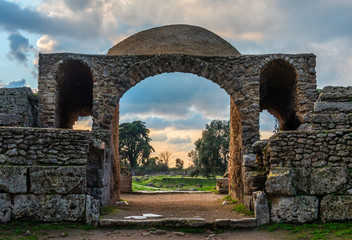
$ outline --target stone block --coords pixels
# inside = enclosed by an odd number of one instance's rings
[[[257,166],[256,161],[256,155],[254,154],[247,154],[243,156],[243,159],[242,166],[249,167],[255,167]]]
[[[272,169],[271,169],[265,184],[266,191],[268,194],[277,195],[294,195],[297,193],[296,192],[293,186],[293,171],[291,168],[283,167],[277,167]]]
[[[256,154],[263,154],[263,151],[268,142],[267,140],[259,140],[261,141],[257,141],[252,145],[253,151]]]
[[[229,224],[230,220],[228,219],[215,219],[215,227],[218,228],[228,228],[229,226]]]
[[[258,226],[269,223],[270,221],[270,217],[269,206],[267,196],[265,192],[263,191],[258,191],[253,193],[254,211],[255,216],[257,220],[257,224]]]
[[[293,185],[296,191],[300,193],[302,193],[309,194],[310,188],[310,184],[311,184],[310,180],[311,174],[311,168],[307,167],[308,168],[295,168],[293,169],[294,173],[293,180]]]
[[[120,187],[121,185],[120,192],[123,193],[131,193],[132,191],[132,176],[131,174],[121,173],[120,176]]]
[[[322,92],[319,96],[319,101],[334,102],[347,102],[351,100],[352,98],[352,87],[348,87],[332,86],[328,86],[324,87]]]
[[[304,123],[306,124],[301,124],[297,130],[300,131],[312,131],[312,125],[310,124]]]
[[[344,167],[325,167],[323,168],[315,169],[311,175],[311,186],[310,193],[313,195],[325,195],[338,192],[343,189],[347,182],[349,173],[347,169]]]
[[[257,226],[256,219],[257,218],[244,218],[242,219],[231,219],[229,222],[229,227],[232,228],[253,228]]]
[[[90,187],[103,187],[104,185],[104,170],[98,166],[94,166],[88,165],[87,168],[87,186]]]
[[[17,193],[23,193],[27,192],[27,167],[19,166],[6,166],[2,165],[3,166],[0,166],[0,192]]]
[[[8,161],[8,157],[5,155],[4,154],[0,154],[0,164],[3,164],[7,162]]]
[[[104,186],[106,187],[98,188],[87,188],[87,194],[91,196],[95,199],[99,200],[102,205],[104,206],[110,204],[115,204],[112,202],[110,202],[111,196],[111,194],[109,186]]]
[[[340,112],[344,112],[348,113],[352,112],[352,102],[316,102],[314,105],[314,112],[321,113],[329,113]]]
[[[216,181],[216,189],[219,193],[223,194],[221,193],[226,193],[226,195],[229,191],[228,187],[229,179],[227,178],[217,178]]]
[[[245,177],[244,178],[243,180],[244,184],[244,193],[247,194],[251,194],[256,191],[261,191],[265,189],[265,184],[267,177],[265,173],[257,171],[249,171],[251,172],[247,172],[241,176]]]
[[[47,222],[60,221],[82,221],[85,217],[84,213],[86,205],[85,202],[85,194],[54,195],[44,195],[22,194],[20,195],[15,195],[14,200],[13,209],[13,213],[12,215],[14,219],[30,219],[34,220]]]
[[[352,196],[336,196],[328,195],[330,196],[325,196],[321,201],[320,211],[321,213],[321,220],[324,222],[351,220],[352,218]]]
[[[23,122],[23,116],[16,114],[6,114],[0,113],[0,126],[22,126]]]
[[[102,227],[117,227],[122,228],[127,227],[128,228],[134,227],[132,228],[139,227],[163,227],[165,222],[166,223],[170,220],[168,219],[164,219],[144,220],[130,220],[110,219],[101,219],[99,222],[99,226]]]
[[[317,197],[311,196],[296,196],[294,197],[281,197],[273,198],[271,202],[271,220],[274,222],[283,222],[302,223],[311,222],[317,220],[318,215],[318,211],[319,201]]]
[[[43,166],[36,166],[34,167],[29,167],[30,183],[30,192],[35,194],[50,193],[66,194],[77,193],[86,193],[86,168],[82,166],[59,167]]]
[[[5,193],[2,194],[0,194],[0,222],[4,223],[10,221],[11,215],[11,207],[12,209],[10,195]]]
[[[97,225],[99,221],[100,213],[100,202],[92,197],[88,195],[86,195],[86,207],[85,211],[86,217],[86,223],[88,224]]]

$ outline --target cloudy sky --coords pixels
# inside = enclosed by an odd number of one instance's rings
[[[39,52],[69,52],[95,54],[105,54],[114,44],[139,31],[162,25],[183,23],[203,27],[219,35],[236,47],[242,54],[287,53],[313,53],[317,55],[317,72],[318,88],[328,85],[352,85],[352,0],[346,0],[171,0],[16,0],[10,1],[0,0],[0,87],[30,86],[37,89],[37,57]],[[180,157],[184,159],[206,123],[213,119],[227,119],[229,115],[229,99],[225,92],[208,80],[188,74],[175,73],[161,75],[147,79],[126,93],[121,102],[122,122],[143,119],[151,130],[153,144],[158,151],[169,150],[174,152],[174,157]],[[272,120],[264,115],[261,119],[262,134],[272,129]]]

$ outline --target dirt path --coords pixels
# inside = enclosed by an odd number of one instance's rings
[[[203,233],[193,234],[171,231],[157,230],[152,233],[150,230],[116,230],[102,229],[86,231],[88,230],[70,229],[65,229],[60,231],[47,231],[46,236],[39,236],[39,239],[47,240],[51,239],[60,240],[98,240],[141,240],[145,239],[148,240],[179,239],[202,240],[261,240],[284,239],[283,237],[284,233],[280,232],[268,232],[264,231],[248,230],[228,232],[224,232],[219,234],[215,234],[210,231],[206,231]]]
[[[165,218],[203,218],[207,221],[213,221],[216,219],[237,219],[246,217],[232,211],[233,204],[222,206],[222,198],[226,195],[220,195],[212,193],[203,193],[199,194],[157,194],[153,195],[145,194],[121,194],[121,198],[127,201],[129,205],[120,208],[120,210],[102,217],[104,218],[123,219],[129,216],[141,216],[147,213],[162,215]]]

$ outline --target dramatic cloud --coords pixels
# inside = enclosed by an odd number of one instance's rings
[[[352,85],[351,74],[352,76],[352,40],[344,37],[345,38],[336,38],[332,40],[321,43],[311,43],[310,46],[313,52],[318,52],[319,54],[317,60],[317,66],[318,86],[321,88],[327,85]]]
[[[89,5],[91,1],[89,0],[64,0],[65,4],[73,11],[77,11],[84,10],[88,5],[89,7]]]
[[[164,74],[149,78],[143,81],[128,91],[123,97],[120,102],[120,112],[127,115],[136,114],[140,117],[144,114],[148,113],[159,118],[180,119],[180,123],[187,117],[195,113],[201,113],[204,118],[215,119],[213,118],[224,119],[229,118],[229,97],[227,93],[216,84],[206,79],[191,74],[173,73],[171,74]]]
[[[19,33],[15,33],[13,34],[12,34],[8,37],[10,49],[10,53],[7,55],[10,60],[15,60],[21,63],[22,63],[26,64],[28,57],[27,58],[28,53],[32,52],[33,48],[29,43],[28,39],[24,37],[20,34]]]
[[[23,79],[22,80],[10,82],[8,85],[4,86],[4,88],[13,88],[26,87],[26,81],[27,80]]]
[[[352,29],[349,25],[352,21],[352,1],[348,0],[323,1],[319,0],[304,1],[256,0],[223,0],[219,1],[207,0],[180,0],[176,1],[154,0],[143,1],[137,0],[41,0],[39,4],[29,8],[26,1],[18,1],[12,2],[0,0],[0,29],[4,29],[7,34],[18,34],[17,38],[10,39],[9,58],[24,63],[30,60],[37,64],[37,52],[49,52],[58,51],[103,54],[116,43],[135,33],[152,27],[180,23],[200,26],[212,31],[227,40],[243,54],[257,54],[282,52],[289,53],[311,52],[317,55],[317,73],[318,87],[322,88],[326,85],[352,85]],[[189,136],[193,142],[204,125],[213,119],[229,119],[229,97],[226,92],[210,81],[190,74],[163,74],[143,81],[127,92],[120,102],[121,122],[143,120],[152,131],[153,141],[159,144],[157,149],[174,151],[183,154],[181,158],[187,158],[185,153],[192,148],[193,144],[167,144],[172,140],[176,140],[180,136]],[[262,136],[270,136],[273,128],[273,117],[265,113],[260,120]],[[33,33],[39,36],[32,42],[18,33]],[[89,122],[82,120],[84,126],[89,126]],[[35,53],[30,47],[35,44]],[[20,76],[12,79],[28,78]],[[3,80],[8,76],[0,75]]]
[[[44,52],[42,53],[49,52],[53,52],[55,48],[58,44],[59,43],[55,40],[51,38],[47,35],[43,35],[40,39],[37,40],[36,45],[38,49],[39,52]]]
[[[185,23],[207,27],[209,29],[229,39],[241,38],[253,41],[257,41],[271,34],[281,27],[280,22],[285,15],[277,8],[277,0],[268,1],[252,0],[247,1],[237,0],[222,0],[221,2],[210,0],[195,0],[191,1],[187,0],[169,1],[158,0],[152,1],[143,1],[133,0],[131,1],[116,1],[113,9],[122,21],[133,26],[154,25],[160,25],[174,23]]]
[[[132,122],[136,120],[143,120],[148,128],[152,128],[158,130],[163,130],[168,127],[173,127],[178,129],[187,130],[197,129],[198,130],[204,129],[205,124],[209,123],[209,122],[214,119],[206,118],[200,113],[192,113],[188,114],[181,119],[162,118],[156,117],[152,117],[148,116],[154,114],[143,115],[139,115],[138,113],[131,115],[127,116],[123,115],[120,115],[120,122]],[[169,105],[172,106],[172,104]]]
[[[168,138],[166,134],[164,133],[158,133],[154,134],[151,134],[150,137],[151,138],[153,142],[163,142],[167,141]]]
[[[26,8],[21,8],[16,3],[0,0],[0,25],[7,30],[10,31],[24,30],[32,33],[45,34],[49,34],[81,39],[90,38],[95,38],[99,37],[100,31],[101,16],[95,12],[87,11],[83,18],[78,15],[68,18],[63,16],[59,16],[50,11],[43,13],[37,10]],[[56,1],[52,3],[51,8],[53,9],[60,6],[60,2]]]
[[[170,144],[180,144],[191,143],[192,141],[190,137],[191,136],[187,136],[183,138],[184,137],[181,137],[172,138],[167,142]]]
[[[352,2],[348,0],[325,1],[317,0],[312,0],[303,2],[297,1],[278,1],[277,5],[280,10],[285,13],[285,18],[281,24],[285,27],[279,32],[283,36],[294,37],[294,40],[298,40],[299,36],[304,36],[303,41],[310,41],[321,42],[333,39],[333,38],[343,36],[352,37],[352,32],[350,26],[352,19],[351,11],[352,7]]]

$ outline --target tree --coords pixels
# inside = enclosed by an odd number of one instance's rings
[[[178,158],[176,160],[176,168],[180,170],[182,170],[184,166],[184,161]]]
[[[226,170],[229,157],[229,140],[230,138],[229,121],[214,120],[205,125],[206,129],[202,131],[202,137],[195,142],[195,149],[188,153],[188,156],[193,160],[194,168],[192,172],[193,175],[215,176],[218,174],[222,175]]]
[[[169,162],[171,158],[172,152],[166,151],[162,152],[159,155],[159,160],[162,162],[160,163],[166,166],[169,166]]]
[[[148,137],[150,131],[146,127],[144,122],[140,121],[135,121],[131,123],[124,123],[120,124],[119,129],[119,150],[120,156],[122,161],[126,161],[129,163],[133,177],[135,174],[135,169],[139,164],[143,164],[149,157],[151,152],[155,152],[153,148],[149,143],[151,142],[151,138]]]

